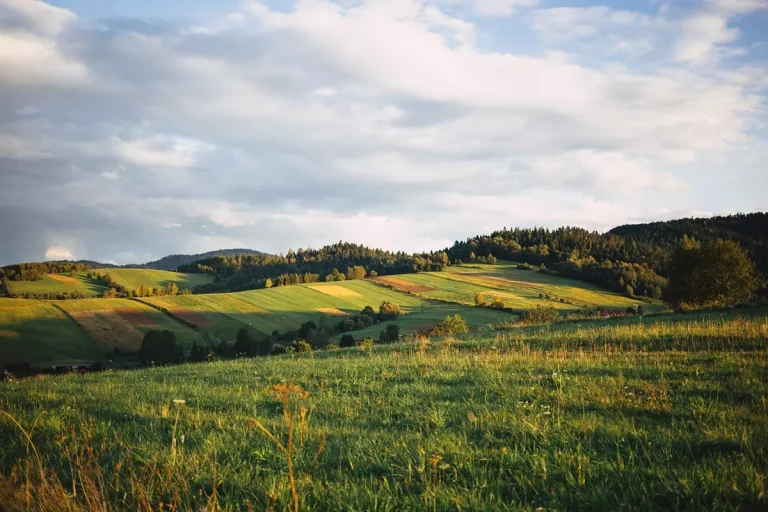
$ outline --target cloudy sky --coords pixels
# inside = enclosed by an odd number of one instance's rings
[[[346,240],[384,248],[417,251],[443,248],[454,240],[506,226],[581,226],[601,231],[622,223],[711,214],[768,210],[768,0],[466,0],[206,0],[0,0],[0,263],[76,257],[121,263],[141,262],[167,255],[242,246],[274,253]]]

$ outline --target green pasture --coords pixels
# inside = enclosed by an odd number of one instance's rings
[[[167,510],[293,510],[285,456],[261,427],[286,444],[288,429],[282,406],[269,389],[281,383],[295,383],[309,394],[303,398],[293,395],[288,409],[293,420],[292,461],[300,510],[532,510],[765,510],[768,506],[768,376],[765,310],[755,314],[731,313],[597,321],[512,329],[420,344],[397,344],[270,357],[101,374],[73,375],[0,383],[1,408],[29,432],[44,471],[25,470],[31,448],[21,431],[7,416],[0,417],[0,508],[39,509],[48,501],[64,509],[152,510],[162,502]]]
[[[54,364],[101,361],[104,359],[104,353],[85,333],[76,323],[71,320],[60,310],[51,303],[22,299],[12,299],[0,298],[0,370],[8,364],[27,362],[34,367],[50,366]]]
[[[9,290],[14,294],[41,293],[66,293],[78,292],[90,296],[98,296],[102,294],[106,288],[93,279],[88,279],[85,273],[79,273],[73,277],[69,274],[52,274],[44,275],[41,280],[33,281],[9,281]]]
[[[108,273],[114,281],[130,290],[139,288],[142,284],[149,287],[160,288],[164,288],[172,282],[176,284],[180,290],[186,289],[190,289],[198,285],[207,284],[213,282],[214,277],[208,274],[190,273],[184,273],[161,270],[112,268],[95,270],[101,274]]]

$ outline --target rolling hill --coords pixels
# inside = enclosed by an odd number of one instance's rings
[[[224,341],[231,344],[242,327],[257,337],[296,330],[307,321],[330,326],[357,314],[367,305],[376,309],[384,301],[398,304],[404,313],[399,318],[349,333],[356,339],[366,336],[376,338],[389,323],[398,325],[404,334],[426,331],[450,314],[461,314],[475,332],[497,322],[507,323],[515,318],[512,313],[474,306],[475,295],[482,294],[489,303],[498,295],[508,308],[523,310],[538,305],[553,305],[564,314],[603,308],[622,310],[638,302],[585,283],[528,270],[518,270],[513,263],[504,262],[494,265],[470,265],[449,267],[446,271],[377,277],[373,279],[304,284],[232,293],[166,296],[131,299],[107,299],[99,298],[45,302],[7,299],[0,304],[1,324],[0,348],[8,361],[21,358],[38,367],[59,360],[104,360],[118,354],[136,353],[145,333],[156,328],[174,331],[182,347],[188,352],[193,343],[212,345]],[[212,276],[143,269],[108,269],[113,279],[129,288],[144,284],[161,288],[172,281],[181,288],[193,286]],[[68,287],[98,292],[81,273],[76,276],[48,276],[42,281],[28,282],[41,287]],[[659,308],[658,303],[644,303],[648,312]]]

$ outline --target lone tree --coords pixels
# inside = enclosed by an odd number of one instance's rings
[[[139,356],[143,364],[156,363],[154,364],[169,363],[177,363],[181,362],[183,355],[182,349],[178,346],[174,332],[166,330],[153,330],[146,333],[143,339],[139,352]]]
[[[727,240],[717,240],[702,244],[695,240],[684,237],[680,247],[672,255],[669,268],[669,282],[664,294],[664,300],[673,307],[694,308],[732,305],[748,301],[753,298],[761,283],[757,275],[755,266],[744,249],[735,242]]]

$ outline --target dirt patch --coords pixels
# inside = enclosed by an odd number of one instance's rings
[[[416,284],[403,279],[392,277],[378,277],[373,279],[373,281],[387,285],[393,286],[398,291],[414,293],[423,293],[435,291],[438,289],[425,285]]]
[[[114,311],[110,310],[102,311],[70,312],[72,317],[88,334],[94,341],[111,349],[117,348],[123,353],[134,353],[139,350],[143,337],[143,333]]]
[[[59,274],[47,274],[47,276],[63,284],[72,285],[78,284],[78,280],[75,278],[70,276]]]
[[[344,287],[335,285],[329,285],[327,286],[309,286],[310,289],[314,290],[326,295],[336,297],[360,297],[361,295],[354,291]]]
[[[144,314],[135,310],[126,309],[114,310],[118,315],[127,321],[134,326],[153,326],[157,324],[151,318]]]
[[[336,308],[328,307],[325,307],[321,308],[315,308],[316,311],[327,314],[333,316],[347,316],[349,315],[345,312]]]
[[[0,329],[0,338],[18,338],[19,334],[17,332],[6,329]]]
[[[169,310],[173,315],[177,316],[185,321],[200,327],[210,327],[213,325],[212,322],[200,314],[185,308],[175,307],[177,308],[169,308]]]

